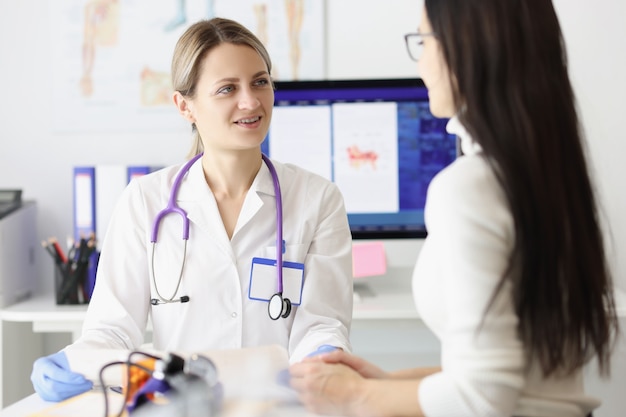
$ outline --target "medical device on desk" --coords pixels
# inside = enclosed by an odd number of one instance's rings
[[[151,305],[180,302],[184,303],[190,301],[190,297],[186,295],[176,298],[182,279],[185,265],[187,242],[189,238],[189,219],[186,212],[176,203],[177,195],[183,178],[192,165],[204,154],[200,153],[187,162],[178,173],[173,184],[167,206],[158,213],[154,221],[151,238],[152,245],[151,270],[156,293],[158,298],[151,298]],[[183,221],[183,239],[184,243],[183,258],[176,287],[171,297],[165,298],[159,293],[154,268],[154,256],[159,226],[163,218],[172,213],[180,215]],[[263,154],[262,158],[269,170],[272,178],[276,197],[276,259],[277,281],[277,292],[272,295],[268,304],[268,314],[273,321],[281,317],[286,319],[291,312],[292,304],[289,298],[283,297],[283,231],[282,200],[280,186],[275,168],[269,158]]]
[[[112,362],[104,365],[100,371],[100,383],[102,387],[108,387],[104,374],[107,369],[115,365],[125,365],[124,385],[118,390],[111,386],[110,389],[124,395],[121,409],[117,415],[122,415],[126,410],[131,417],[167,415],[169,417],[209,417],[218,415],[222,407],[223,399],[223,388],[218,378],[218,372],[214,363],[207,357],[195,354],[186,359],[171,353],[161,357],[138,351],[130,352],[127,361]],[[118,395],[103,389],[105,404],[105,417],[111,415],[110,395]],[[138,361],[132,360],[138,355],[143,357]]]

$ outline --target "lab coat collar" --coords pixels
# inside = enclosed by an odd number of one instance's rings
[[[182,208],[187,211],[189,219],[214,236],[218,236],[224,248],[228,247],[227,253],[232,253],[230,242],[223,226],[215,198],[206,182],[202,165],[201,158],[191,166],[180,187],[177,200]],[[264,204],[261,194],[269,195],[274,198],[275,194],[273,182],[269,169],[265,163],[263,163],[252,184],[244,202],[232,237],[252,219]],[[276,171],[281,172],[282,166],[274,162]],[[271,199],[273,205],[275,199]]]
[[[266,164],[262,163],[260,168],[252,184],[244,202],[234,231],[233,236],[252,219],[265,203],[261,195],[262,194],[268,195],[274,197],[276,193],[275,192],[272,176]],[[280,168],[275,162],[274,165],[278,173]]]
[[[235,262],[235,256],[227,234],[222,222],[217,203],[206,181],[202,165],[202,157],[191,166],[188,173],[183,179],[177,195],[177,202],[181,208],[186,211],[190,221],[214,238],[217,246]],[[170,183],[170,193],[173,180]],[[169,192],[167,196],[169,199]]]
[[[274,197],[276,193],[275,192],[273,181],[270,171],[266,163],[262,163],[261,167],[251,186],[250,191],[253,191],[257,193],[262,193]],[[277,176],[281,168],[276,162],[272,161],[277,172]]]
[[[211,191],[206,181],[202,165],[202,158],[200,158],[191,166],[187,174],[183,179],[178,191],[177,198],[177,202],[204,202],[208,200],[211,201],[215,204],[215,200]],[[175,172],[177,176],[179,171]],[[182,168],[182,164],[178,169]]]
[[[459,137],[461,141],[461,149],[464,155],[474,155],[481,152],[482,150],[481,146],[473,140],[473,139],[466,129],[459,120],[458,115],[456,115],[450,119],[446,125],[446,129],[448,133],[453,134]]]
[[[214,197],[206,181],[202,165],[201,158],[190,167],[188,173],[183,180],[177,196],[177,201],[198,201],[211,200],[215,203]],[[275,192],[273,182],[269,169],[265,163],[262,163],[259,171],[251,184],[250,191],[252,194],[263,193],[275,197]],[[282,168],[280,164],[273,162],[276,170],[280,172]]]

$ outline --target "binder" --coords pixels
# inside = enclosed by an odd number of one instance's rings
[[[95,187],[96,221],[95,228],[97,240],[97,249],[100,250],[111,216],[118,201],[128,182],[127,165],[96,165],[95,170]]]
[[[142,176],[147,174],[153,171],[153,168],[149,166],[138,165],[136,166],[128,166],[127,171],[127,182],[130,183],[134,178]]]
[[[78,166],[73,168],[73,183],[74,215],[74,237],[75,241],[79,241],[81,237],[88,237],[96,232],[95,180],[95,167]]]
[[[134,165],[130,166],[122,165],[102,164],[94,166],[82,166],[74,167],[74,235],[75,241],[79,241],[80,237],[88,237],[93,233],[96,237],[98,244],[98,250],[106,232],[112,214],[116,204],[126,186],[133,178],[150,173],[160,168],[146,165]]]
[[[147,174],[159,168],[149,166],[103,165],[74,167],[74,240],[79,243],[81,237],[88,238],[93,234],[96,239],[96,249],[90,257],[84,284],[87,299],[90,298],[94,287],[101,246],[110,220],[115,207],[124,189],[132,179],[138,176]]]

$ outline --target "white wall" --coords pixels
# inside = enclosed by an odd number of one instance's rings
[[[362,78],[396,78],[415,77],[417,69],[415,62],[408,58],[403,36],[407,33],[416,31],[423,2],[419,0],[326,0],[327,8],[327,71],[329,78],[339,79]]]
[[[96,131],[81,133],[53,133],[51,129],[50,49],[48,31],[48,0],[0,0],[0,76],[3,98],[0,102],[0,188],[23,188],[25,198],[37,200],[39,208],[39,234],[42,239],[51,236],[65,237],[72,231],[72,198],[71,177],[72,167],[81,164],[112,163],[133,164],[169,164],[182,160],[189,145],[189,132],[129,132],[107,133]],[[622,101],[626,94],[626,24],[626,3],[615,0],[555,0],[569,49],[572,76],[589,139],[589,145],[605,210],[610,223],[614,245],[612,263],[619,286],[626,290],[626,263],[618,256],[626,250],[626,217],[621,214],[626,207],[626,193],[621,192],[626,174],[626,166],[621,159],[626,150],[626,134],[619,124],[621,120]],[[416,66],[406,56],[402,35],[416,29],[422,2],[418,0],[329,0],[327,4],[327,72],[329,78],[407,77],[416,76]],[[51,264],[41,251],[40,266],[43,289],[51,289]]]
[[[626,177],[626,166],[623,157],[626,147],[626,132],[623,127],[624,98],[626,94],[626,27],[626,2],[613,0],[600,0],[592,2],[581,0],[556,0],[555,3],[567,44],[570,61],[570,73],[578,99],[580,110],[586,130],[589,147],[596,174],[596,182],[602,197],[603,208],[610,224],[611,233],[612,263],[616,281],[622,290],[626,290],[626,218],[624,214],[626,207],[626,195],[623,181]]]
[[[190,144],[187,130],[163,132],[124,132],[108,133],[96,130],[79,133],[52,132],[51,89],[48,0],[24,0],[18,1],[0,0],[0,79],[5,81],[2,87],[4,99],[0,101],[0,188],[22,188],[26,199],[38,201],[39,217],[39,236],[44,239],[53,235],[62,238],[72,233],[72,167],[76,165],[90,165],[111,163],[165,165],[182,161]],[[411,0],[394,0],[393,7],[383,1],[333,0],[327,2],[328,53],[327,70],[329,78],[370,78],[412,77],[416,75],[414,63],[407,58],[402,34],[415,30],[421,3]],[[38,259],[42,291],[52,291],[52,263],[42,250]]]
[[[37,200],[39,209],[39,234],[42,239],[51,236],[65,237],[72,231],[72,201],[71,174],[73,165],[102,163],[141,164],[169,164],[182,160],[189,145],[189,132],[119,132],[53,133],[51,129],[50,51],[48,31],[48,2],[43,0],[0,1],[0,79],[2,83],[3,98],[0,102],[0,188],[23,188],[25,198]],[[626,176],[626,165],[621,161],[626,149],[626,133],[620,125],[626,88],[626,24],[626,3],[614,0],[555,0],[569,50],[572,78],[587,132],[603,206],[612,230],[612,265],[618,285],[626,290],[626,263],[618,256],[626,251],[626,216],[622,215],[626,202],[622,181]],[[407,77],[416,76],[416,65],[406,57],[402,34],[416,29],[422,2],[418,0],[394,0],[390,2],[371,0],[327,0],[327,72],[329,78]],[[51,289],[51,262],[42,252],[40,258],[42,289]]]

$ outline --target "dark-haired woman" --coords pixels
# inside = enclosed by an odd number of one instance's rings
[[[551,0],[426,0],[418,33],[406,35],[407,46],[429,91],[431,112],[437,117],[451,117],[447,130],[459,136],[463,155],[433,179],[429,189],[426,208],[428,235],[415,269],[413,281],[414,298],[421,317],[441,341],[441,368],[387,372],[346,352],[332,352],[291,366],[291,383],[309,409],[317,412],[350,416],[507,417],[586,417],[600,402],[584,394],[581,368],[595,356],[602,371],[608,372],[612,343],[618,331],[610,273],[607,267],[595,198],[587,166],[559,23]]]

